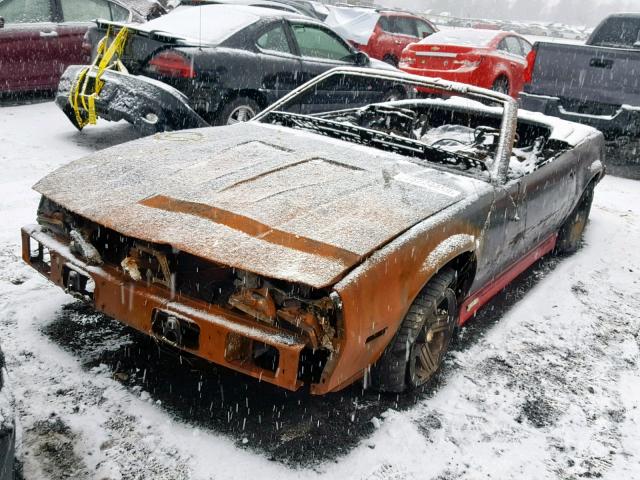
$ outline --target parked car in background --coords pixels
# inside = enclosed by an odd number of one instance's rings
[[[144,0],[0,0],[0,93],[39,90],[55,90],[61,75],[69,65],[88,62],[91,50],[83,46],[83,40],[92,20],[98,18],[127,22],[140,22],[164,14],[164,9],[157,3]]]
[[[15,444],[16,437],[15,432],[15,424],[11,398],[8,389],[5,364],[5,359],[2,351],[0,348],[0,480],[13,480],[14,476]]]
[[[542,256],[554,250],[571,253],[580,247],[595,188],[604,173],[601,161],[603,138],[595,129],[519,110],[509,96],[466,85],[410,75],[397,71],[342,67],[326,72],[274,104],[249,122],[188,132],[168,132],[112,147],[67,164],[38,182],[34,188],[42,197],[35,219],[39,223],[22,228],[22,259],[53,283],[105,313],[167,345],[260,380],[294,391],[306,386],[316,395],[339,391],[359,379],[380,390],[396,392],[423,387],[437,373],[456,327],[473,318],[478,309]],[[377,92],[397,88],[434,90],[441,95],[382,102]],[[359,102],[345,105],[325,99],[342,96],[345,88],[360,91]]]
[[[261,110],[295,88],[330,69],[339,66],[387,66],[382,62],[369,59],[366,54],[359,52],[322,22],[303,16],[272,9],[226,4],[212,4],[199,6],[181,6],[164,16],[139,26],[127,26],[130,32],[122,60],[129,73],[106,71],[101,78],[106,83],[96,102],[98,117],[109,120],[127,120],[146,133],[168,130],[226,124],[249,120]],[[82,127],[69,99],[71,90],[78,85],[77,78],[85,68],[81,66],[69,67],[61,80],[56,101],[75,126]],[[105,35],[109,25],[117,32],[123,25],[103,22],[88,35],[94,45]],[[329,99],[346,106],[361,93],[345,88],[341,99]]]
[[[403,49],[408,45],[431,35],[438,30],[436,26],[423,18],[408,12],[363,8],[331,7],[329,15],[325,21],[359,50],[366,53],[372,58],[383,61],[397,68]]]
[[[191,6],[207,4],[219,4],[242,5],[268,8],[303,15],[323,21],[326,18],[328,11],[322,4],[317,4],[313,2],[302,0],[182,0],[181,5],[186,6],[191,5]]]
[[[593,126],[601,130],[607,138],[628,137],[635,139],[640,138],[640,90],[638,86],[638,73],[640,69],[640,14],[618,14],[607,17],[594,31],[584,45],[562,43],[536,42],[530,56],[530,67],[526,84],[521,100],[522,108]]]
[[[527,67],[527,56],[533,47],[525,38],[512,32],[469,29],[457,29],[438,32],[419,42],[411,44],[403,51],[399,66],[401,70],[410,73],[456,81],[494,90],[517,98],[523,87],[525,71]]]
[[[484,20],[482,21],[477,21],[473,23],[472,22],[471,28],[477,29],[496,30],[500,30],[500,23],[496,21]]]

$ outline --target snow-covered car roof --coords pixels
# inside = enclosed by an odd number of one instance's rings
[[[241,5],[217,4],[210,4],[197,7],[189,6],[180,6],[168,14],[150,21],[140,26],[136,26],[137,30],[148,32],[165,32],[180,37],[185,40],[206,44],[215,45],[220,43],[236,32],[243,29],[265,17],[273,17],[290,16],[306,18],[295,14],[279,10],[274,10],[266,8]]]
[[[461,46],[482,47],[487,47],[502,31],[479,29],[459,28],[461,29],[453,29],[441,30],[423,39],[420,43],[428,45],[444,44]]]

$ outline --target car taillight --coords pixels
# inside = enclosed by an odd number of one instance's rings
[[[476,55],[465,55],[467,56],[458,55],[457,59],[452,62],[455,65],[459,66],[463,68],[468,68],[470,69],[479,67],[482,62],[483,57]]]
[[[527,65],[524,71],[524,81],[526,85],[532,82],[533,72],[535,64],[537,53],[535,49],[532,49],[529,53],[526,58],[527,62]]]
[[[414,52],[410,50],[405,50],[402,54],[398,66],[400,69],[405,68],[412,68],[416,66],[417,60]]]
[[[166,50],[154,56],[149,62],[146,69],[147,71],[161,75],[180,78],[195,78],[196,74],[192,63],[188,58],[177,52],[170,50]]]

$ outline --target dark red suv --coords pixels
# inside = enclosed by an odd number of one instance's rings
[[[84,36],[93,19],[100,18],[117,21],[145,21],[149,15],[154,15],[158,13],[140,11],[137,6],[118,0],[0,0],[0,93],[36,90],[56,90],[61,73],[70,65],[88,63],[90,51],[84,51],[82,45]],[[144,2],[151,6],[152,2]]]
[[[438,30],[433,24],[422,18],[407,12],[389,11],[379,11],[380,16],[367,45],[355,44],[356,48],[366,53],[371,57],[384,61],[397,67],[403,50],[407,45],[418,41],[434,33]]]

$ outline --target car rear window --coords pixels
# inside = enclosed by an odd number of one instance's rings
[[[495,37],[497,33],[487,30],[461,29],[452,29],[437,32],[421,41],[420,44],[435,45],[441,45],[443,44],[461,46],[482,47],[487,47]]]
[[[594,32],[593,36],[588,43],[595,46],[626,47],[640,48],[640,17],[631,17],[627,18],[621,17],[613,17],[608,19]]]
[[[260,14],[264,9],[257,7],[215,4],[214,5],[192,6],[180,6],[168,14],[148,22],[137,28],[146,31],[159,31],[172,34],[188,40],[210,44],[219,44],[230,36],[254,23],[259,20]]]

